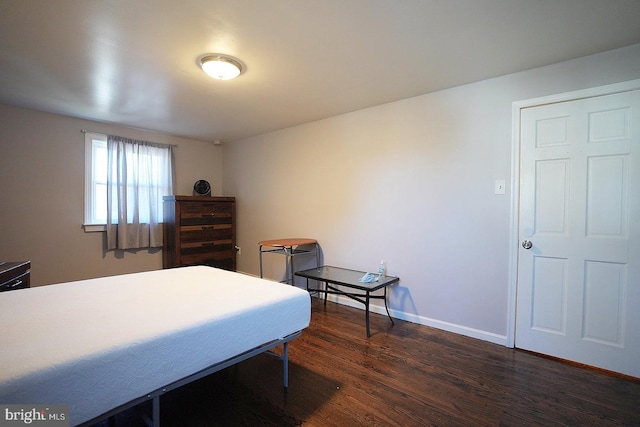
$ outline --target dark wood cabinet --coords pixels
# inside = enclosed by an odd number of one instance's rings
[[[0,262],[0,292],[9,291],[18,289],[29,288],[30,286],[30,261],[25,261],[21,262]]]
[[[177,196],[165,196],[163,200],[164,204],[164,229],[163,268],[169,268],[194,265],[208,265],[229,270],[236,271],[236,254],[235,197]]]

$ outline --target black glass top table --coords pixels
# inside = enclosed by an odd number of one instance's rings
[[[394,323],[393,319],[390,314],[387,303],[387,286],[400,282],[398,277],[388,276],[378,277],[376,274],[377,281],[366,283],[359,281],[367,272],[331,266],[322,266],[320,267],[296,272],[295,275],[306,278],[307,280],[307,290],[313,292],[324,293],[324,303],[326,304],[328,294],[336,294],[343,295],[359,302],[365,305],[366,329],[367,337],[370,337],[370,312],[369,308],[371,299],[383,299],[388,317]],[[309,279],[315,280],[324,284],[324,288],[309,288]],[[372,295],[372,292],[383,290],[383,294]]]

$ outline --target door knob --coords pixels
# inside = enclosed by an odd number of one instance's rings
[[[525,249],[531,249],[532,245],[533,246],[532,242],[528,240],[524,240],[522,243],[522,247]]]

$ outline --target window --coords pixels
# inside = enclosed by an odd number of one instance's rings
[[[85,135],[85,212],[84,219],[85,231],[104,231],[107,219],[107,136],[102,134],[92,133],[87,132]]]
[[[107,223],[118,224],[118,217],[125,218],[127,223],[149,224],[162,222],[162,195],[172,195],[172,172],[170,148],[122,138],[87,132],[85,136],[85,216],[84,223],[86,231],[104,231]],[[108,183],[109,143],[110,138],[118,141],[119,150],[117,154],[114,149],[112,170],[113,182]],[[107,221],[109,205],[108,200],[108,185],[112,187],[111,221]],[[119,179],[128,179],[128,182],[115,182]],[[121,207],[117,206],[120,197]],[[117,171],[119,162],[121,170]],[[127,156],[124,162],[122,156]]]

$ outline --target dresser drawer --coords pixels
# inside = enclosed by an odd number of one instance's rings
[[[183,217],[188,216],[194,216],[203,215],[201,216],[213,215],[221,213],[231,213],[233,210],[233,204],[230,202],[219,202],[215,203],[207,202],[186,202],[181,205],[181,214]]]
[[[232,223],[233,211],[233,205],[227,202],[217,203],[195,202],[189,202],[181,205],[180,218],[180,224],[183,225],[213,224],[228,223],[228,224]]]
[[[0,265],[0,292],[8,291],[26,288],[30,287],[30,261],[24,262],[10,262]]]
[[[232,240],[232,223],[227,223],[225,224],[199,225],[191,226],[181,226],[180,239],[182,246],[195,242],[206,242],[224,239]]]
[[[180,226],[199,225],[232,224],[232,213],[222,212],[217,213],[204,213],[182,214],[180,218]]]
[[[6,282],[0,284],[0,292],[28,288],[29,286],[29,272],[27,272],[13,279]]]

